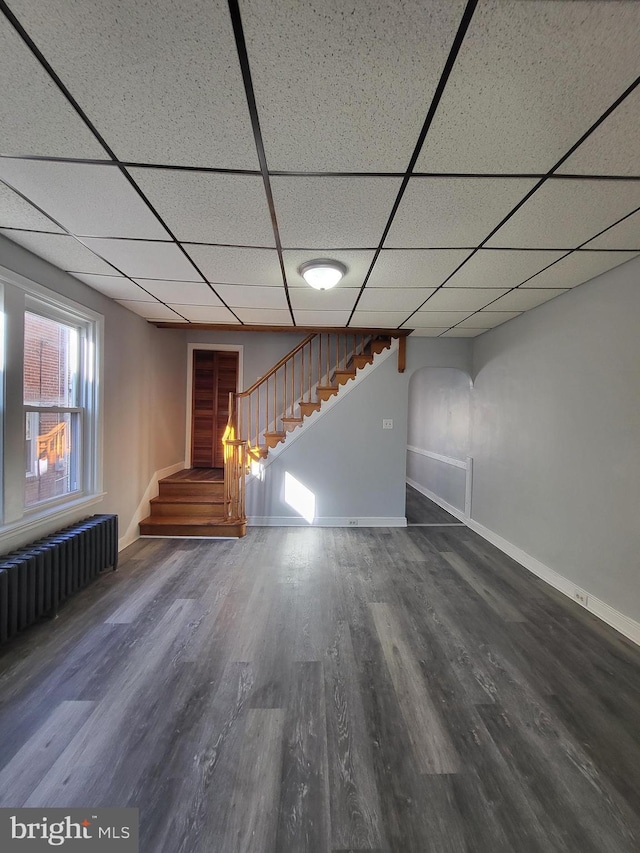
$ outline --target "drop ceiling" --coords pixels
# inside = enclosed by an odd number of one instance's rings
[[[640,5],[636,0],[479,0],[350,0],[8,0],[0,0],[0,232],[152,322],[227,326],[405,328],[424,336],[475,337],[640,254]],[[319,293],[308,288],[297,271],[302,261],[328,256],[346,263],[349,272],[335,290]]]

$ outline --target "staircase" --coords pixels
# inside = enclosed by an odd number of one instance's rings
[[[156,536],[240,537],[246,534],[246,520],[244,506],[245,476],[252,462],[266,458],[270,450],[286,440],[287,434],[301,425],[305,419],[320,409],[323,403],[339,393],[341,387],[356,376],[357,371],[372,363],[375,355],[390,347],[392,336],[373,333],[325,333],[310,334],[246,391],[230,395],[229,420],[224,439],[225,455],[224,475],[218,469],[186,469],[159,482],[159,496],[150,501],[151,514],[140,523],[140,535]]]

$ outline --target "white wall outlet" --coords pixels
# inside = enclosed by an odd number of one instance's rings
[[[576,589],[574,591],[574,599],[580,604],[585,607],[589,606],[588,605],[588,595],[580,590]]]
[[[350,526],[358,526],[358,519],[349,519],[348,524]]]
[[[382,424],[382,426],[383,430],[388,430],[393,429],[393,419],[383,419]]]

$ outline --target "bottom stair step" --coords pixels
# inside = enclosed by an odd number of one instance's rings
[[[140,534],[146,536],[194,536],[217,537],[240,537],[246,534],[246,521],[228,520],[223,517],[199,517],[189,518],[182,516],[164,516],[160,517],[150,516],[140,522]]]

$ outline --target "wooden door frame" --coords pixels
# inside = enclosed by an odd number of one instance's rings
[[[243,380],[243,345],[227,344],[209,344],[187,343],[187,389],[186,412],[185,463],[188,468],[192,468],[192,449],[193,385],[193,365],[194,351],[199,350],[229,352],[238,352],[237,391],[241,391]]]

